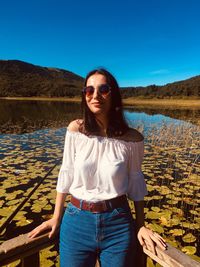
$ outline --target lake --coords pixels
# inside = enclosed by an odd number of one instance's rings
[[[48,128],[54,128],[65,127],[68,123],[70,121],[81,116],[81,108],[80,104],[74,103],[46,101],[26,101],[4,100],[0,100],[0,133],[24,133],[39,129]],[[181,124],[185,122],[190,122],[195,125],[200,125],[200,109],[181,109],[157,108],[150,106],[147,108],[137,106],[125,110],[125,116],[133,127],[137,127],[143,125],[146,129],[154,125],[161,125],[163,121],[168,124]]]
[[[200,181],[200,128],[199,124],[200,116],[200,109],[157,109],[153,107],[143,108],[138,106],[133,108],[125,108],[124,114],[130,126],[138,129],[145,135],[145,155],[143,165],[143,171],[147,184],[149,195],[145,198],[146,204],[145,215],[148,226],[162,235],[168,242],[196,258],[200,255],[200,195],[199,191]],[[61,102],[35,101],[12,101],[0,100],[0,207],[0,226],[4,224],[7,217],[12,213],[22,200],[50,169],[55,166],[53,171],[31,197],[9,225],[5,231],[2,240],[27,232],[42,221],[48,218],[53,211],[55,196],[55,189],[57,176],[61,162],[63,149],[64,138],[67,124],[75,118],[80,118],[81,110],[80,104]]]

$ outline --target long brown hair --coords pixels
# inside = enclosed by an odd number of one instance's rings
[[[84,82],[84,86],[86,86],[88,78],[93,75],[96,74],[101,74],[106,77],[106,80],[109,85],[111,89],[111,107],[108,116],[108,122],[109,120],[107,132],[108,137],[111,137],[123,135],[129,128],[125,120],[123,113],[122,100],[118,83],[114,77],[111,73],[104,69],[100,68],[101,69],[95,69],[89,72],[86,77]],[[82,101],[81,106],[82,104],[83,123],[80,128],[80,131],[87,135],[93,134],[97,134],[98,136],[99,130],[99,126],[96,121],[94,115],[90,110],[87,105],[84,93],[82,91]]]

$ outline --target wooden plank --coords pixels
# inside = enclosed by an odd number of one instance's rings
[[[148,250],[144,248],[143,250],[145,254],[155,261],[155,262],[159,263],[162,267],[173,267],[171,266],[162,259],[161,259],[155,254]],[[179,264],[177,267],[181,267]]]
[[[1,264],[7,264],[17,259],[23,259],[23,258],[31,255],[38,252],[38,251],[58,242],[58,235],[51,239],[49,239],[48,234],[50,233],[45,233],[33,239],[28,238],[28,234],[24,234],[14,238],[6,241],[2,244],[0,246],[0,260]]]
[[[48,238],[49,233],[47,232],[33,239],[28,238],[27,234],[24,234],[9,240],[0,245],[0,261],[2,265],[7,264],[17,259],[22,259],[28,256],[32,255],[36,253],[42,249],[47,247],[58,242],[58,234],[52,239]],[[168,244],[167,250],[162,250],[158,247],[156,247],[156,255],[151,252],[151,251],[144,249],[144,253],[145,253],[154,260],[164,267],[200,267],[200,263],[194,260],[190,257],[177,249]]]
[[[168,244],[167,245],[167,250],[162,250],[158,247],[156,247],[156,253],[157,255],[154,254],[150,251],[146,249],[143,249],[146,254],[161,265],[161,266],[166,267],[200,267],[200,263],[194,260],[190,257],[179,250],[175,248]]]

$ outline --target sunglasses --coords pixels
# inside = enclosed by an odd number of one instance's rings
[[[98,95],[99,93],[102,97],[106,97],[110,92],[110,86],[107,84],[103,84],[99,86],[98,89]],[[92,97],[94,93],[95,89],[93,86],[89,86],[85,87],[82,91],[85,95],[85,96],[90,97]]]

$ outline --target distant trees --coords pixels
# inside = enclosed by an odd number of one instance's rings
[[[64,70],[37,66],[25,62],[13,60],[0,60],[0,97],[13,96],[37,96],[60,97],[68,96],[69,97],[80,96],[83,83],[83,78],[71,72]],[[149,98],[186,98],[191,97],[196,98],[200,98],[200,75],[186,80],[164,85],[165,86],[157,86],[153,84],[146,87],[131,87],[121,88],[122,96],[124,98],[132,97]]]
[[[72,97],[80,94],[81,89],[83,84],[83,78],[71,72],[63,70],[43,67],[33,65],[25,62],[13,60],[3,61],[5,60],[0,60],[0,97],[13,96],[46,96],[51,97],[55,96],[59,97],[66,96]]]
[[[165,85],[163,86],[150,85],[146,87],[130,87],[122,88],[121,92],[123,98],[133,97],[154,98],[186,98],[190,97],[196,98],[200,98],[200,76],[197,76],[190,79]]]

